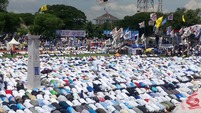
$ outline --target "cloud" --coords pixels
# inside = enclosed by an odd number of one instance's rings
[[[7,9],[9,10],[7,11],[11,11],[17,13],[33,13],[37,12],[40,7],[42,6],[41,2],[37,2],[36,0],[9,0],[9,4]]]
[[[190,0],[185,6],[186,9],[196,9],[201,7],[201,2],[199,2],[196,0]]]

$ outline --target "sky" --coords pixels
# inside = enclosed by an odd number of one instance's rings
[[[44,5],[62,4],[67,5],[73,6],[80,10],[84,12],[87,17],[88,20],[92,20],[99,16],[103,15],[105,13],[104,8],[105,6],[107,10],[107,11],[114,16],[118,17],[119,19],[123,19],[125,15],[126,16],[129,16],[134,15],[137,11],[137,0],[108,0],[110,1],[103,5],[99,5],[97,1],[98,0],[9,0],[9,4],[7,8],[7,10],[10,12],[21,13],[33,13],[37,12],[40,7]],[[173,12],[178,8],[183,8],[192,9],[201,8],[201,0],[163,0],[163,13]],[[154,6],[155,8],[153,9],[157,9],[158,0],[154,0],[155,4]]]

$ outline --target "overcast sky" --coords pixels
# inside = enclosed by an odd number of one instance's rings
[[[9,5],[7,9],[9,12],[22,13],[33,13],[37,12],[39,8],[43,5],[62,4],[73,6],[82,11],[86,14],[88,20],[91,20],[105,13],[104,9],[104,5],[105,6],[108,12],[117,17],[121,19],[125,16],[135,14],[137,10],[137,0],[109,0],[109,2],[107,4],[103,5],[99,5],[97,2],[97,0],[9,0]],[[176,11],[175,10],[178,8],[184,7],[188,9],[192,9],[201,8],[201,0],[163,0],[163,11],[164,13]],[[157,9],[157,4],[158,0],[155,0],[155,9]]]

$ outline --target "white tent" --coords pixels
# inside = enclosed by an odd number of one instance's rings
[[[7,50],[11,50],[12,48],[12,50],[16,47],[14,46],[21,44],[19,42],[14,39],[14,36],[11,41],[7,43]]]

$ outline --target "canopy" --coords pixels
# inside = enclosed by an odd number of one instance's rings
[[[12,44],[19,45],[20,43],[14,39],[14,36],[11,41],[6,44]]]
[[[172,113],[200,113],[201,109],[201,101],[200,103],[201,95],[201,89],[199,89],[199,90],[195,92],[191,95],[184,101],[176,107]]]
[[[10,49],[14,50],[15,49],[15,45],[20,45],[20,43],[14,39],[14,36],[11,41],[7,43],[7,50],[12,50]]]

